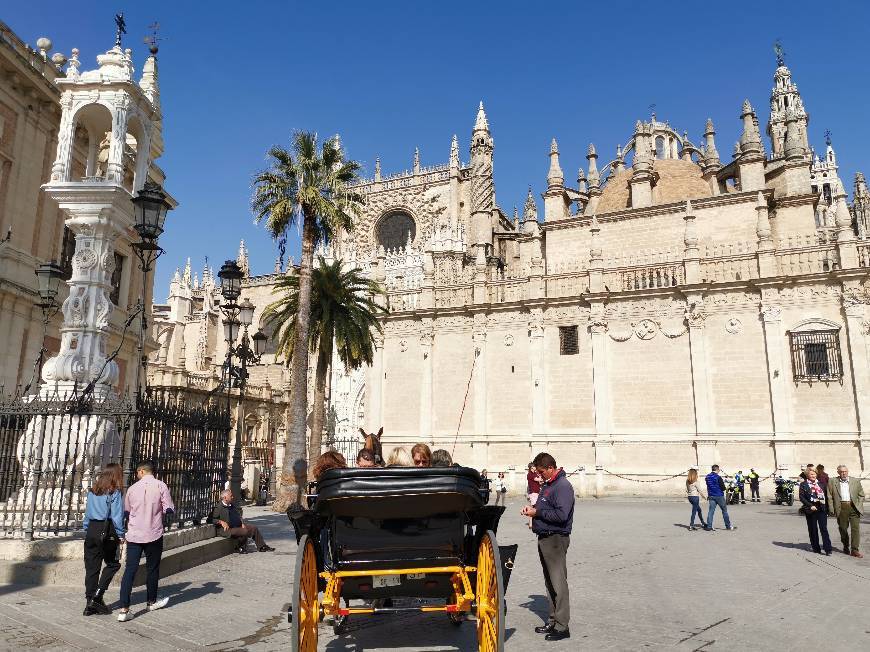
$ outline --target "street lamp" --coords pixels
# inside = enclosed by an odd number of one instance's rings
[[[226,301],[221,307],[225,317],[223,321],[224,337],[227,347],[225,367],[226,373],[226,385],[228,408],[231,398],[234,378],[239,391],[239,403],[230,477],[230,488],[236,498],[241,500],[242,468],[242,442],[244,423],[244,393],[248,374],[247,365],[259,363],[266,348],[267,336],[259,330],[251,337],[247,334],[253,322],[255,307],[248,297],[236,304],[241,294],[241,284],[244,274],[235,260],[227,260],[222,266],[217,276],[221,279],[221,294]],[[239,365],[235,366],[232,361],[234,357],[238,359]],[[235,345],[241,331],[241,341]]]
[[[37,305],[41,310],[43,318],[42,323],[43,327],[42,332],[41,348],[36,359],[30,380],[24,388],[22,394],[29,392],[35,380],[41,373],[41,368],[47,351],[45,347],[45,340],[47,333],[47,325],[60,309],[60,305],[56,300],[64,274],[63,269],[53,260],[49,262],[40,264],[35,271],[38,282],[38,293],[40,301]]]
[[[145,302],[147,297],[148,275],[157,259],[165,252],[157,242],[164,229],[164,225],[167,213],[174,207],[159,184],[148,180],[131,201],[134,207],[134,228],[141,240],[130,244],[139,262],[139,267],[142,273],[142,292],[138,300],[134,313],[129,317],[130,321],[138,313],[140,317],[140,325],[137,352],[139,359],[135,383],[135,395],[139,396],[142,376],[144,376],[147,384],[147,357],[144,353],[145,338],[148,327]]]

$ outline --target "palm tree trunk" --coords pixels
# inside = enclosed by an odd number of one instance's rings
[[[317,357],[317,363],[315,375],[315,386],[313,400],[310,442],[308,460],[309,473],[314,467],[317,459],[321,453],[321,441],[325,418],[325,403],[326,387],[331,358],[328,351],[324,350]]]
[[[274,511],[283,512],[292,504],[299,505],[307,482],[306,442],[309,342],[312,283],[312,274],[315,239],[314,215],[304,214],[299,279],[298,310],[294,335],[293,354],[291,362],[291,415],[285,447],[284,459],[276,499],[273,505]]]

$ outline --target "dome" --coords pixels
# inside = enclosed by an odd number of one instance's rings
[[[695,162],[671,159],[657,160],[653,160],[653,169],[658,175],[658,180],[653,189],[653,204],[665,204],[712,196],[708,182],[703,179],[700,167]],[[630,208],[630,181],[633,170],[627,169],[610,176],[599,201],[597,214],[612,212]]]

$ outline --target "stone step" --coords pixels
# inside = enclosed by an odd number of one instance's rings
[[[84,586],[84,562],[81,556],[77,559],[29,560],[0,560],[0,584]],[[209,562],[232,553],[237,548],[233,538],[213,537],[173,548],[164,551],[159,574],[164,578],[187,569]],[[134,586],[144,585],[146,574],[145,559],[143,554],[134,582]],[[119,585],[124,569],[122,558],[122,567],[112,580],[114,585]]]

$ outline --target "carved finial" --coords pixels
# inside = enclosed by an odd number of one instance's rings
[[[547,177],[548,187],[555,188],[564,186],[564,177],[559,160],[559,152],[557,142],[555,138],[553,138],[551,143],[549,157],[550,155],[550,165]]]
[[[743,104],[742,107],[742,115],[751,114],[753,111],[752,107],[748,99],[745,99]]]
[[[374,178],[376,182],[381,180],[381,163],[379,157],[376,157],[375,165]]]
[[[415,147],[413,162],[413,171],[416,175],[420,170],[420,157],[419,148]]]
[[[537,209],[535,200],[532,191],[531,184],[528,189],[528,192],[524,207],[523,220],[524,222],[529,221],[537,221]]]
[[[708,118],[705,125],[705,135],[710,134],[715,134],[715,131],[712,119]]]
[[[484,108],[483,102],[480,101],[475,123],[474,130],[477,131],[488,131],[489,127],[487,119]]]
[[[559,153],[557,141],[554,137],[551,142],[550,150],[550,154],[557,154]]]
[[[450,167],[459,169],[460,164],[459,155],[458,140],[456,134],[454,134],[452,139],[450,153],[450,157],[449,161]]]
[[[126,34],[126,25],[123,12],[122,12],[115,15],[114,19],[117,27],[116,36],[115,47],[120,49],[122,44],[122,34]]]

